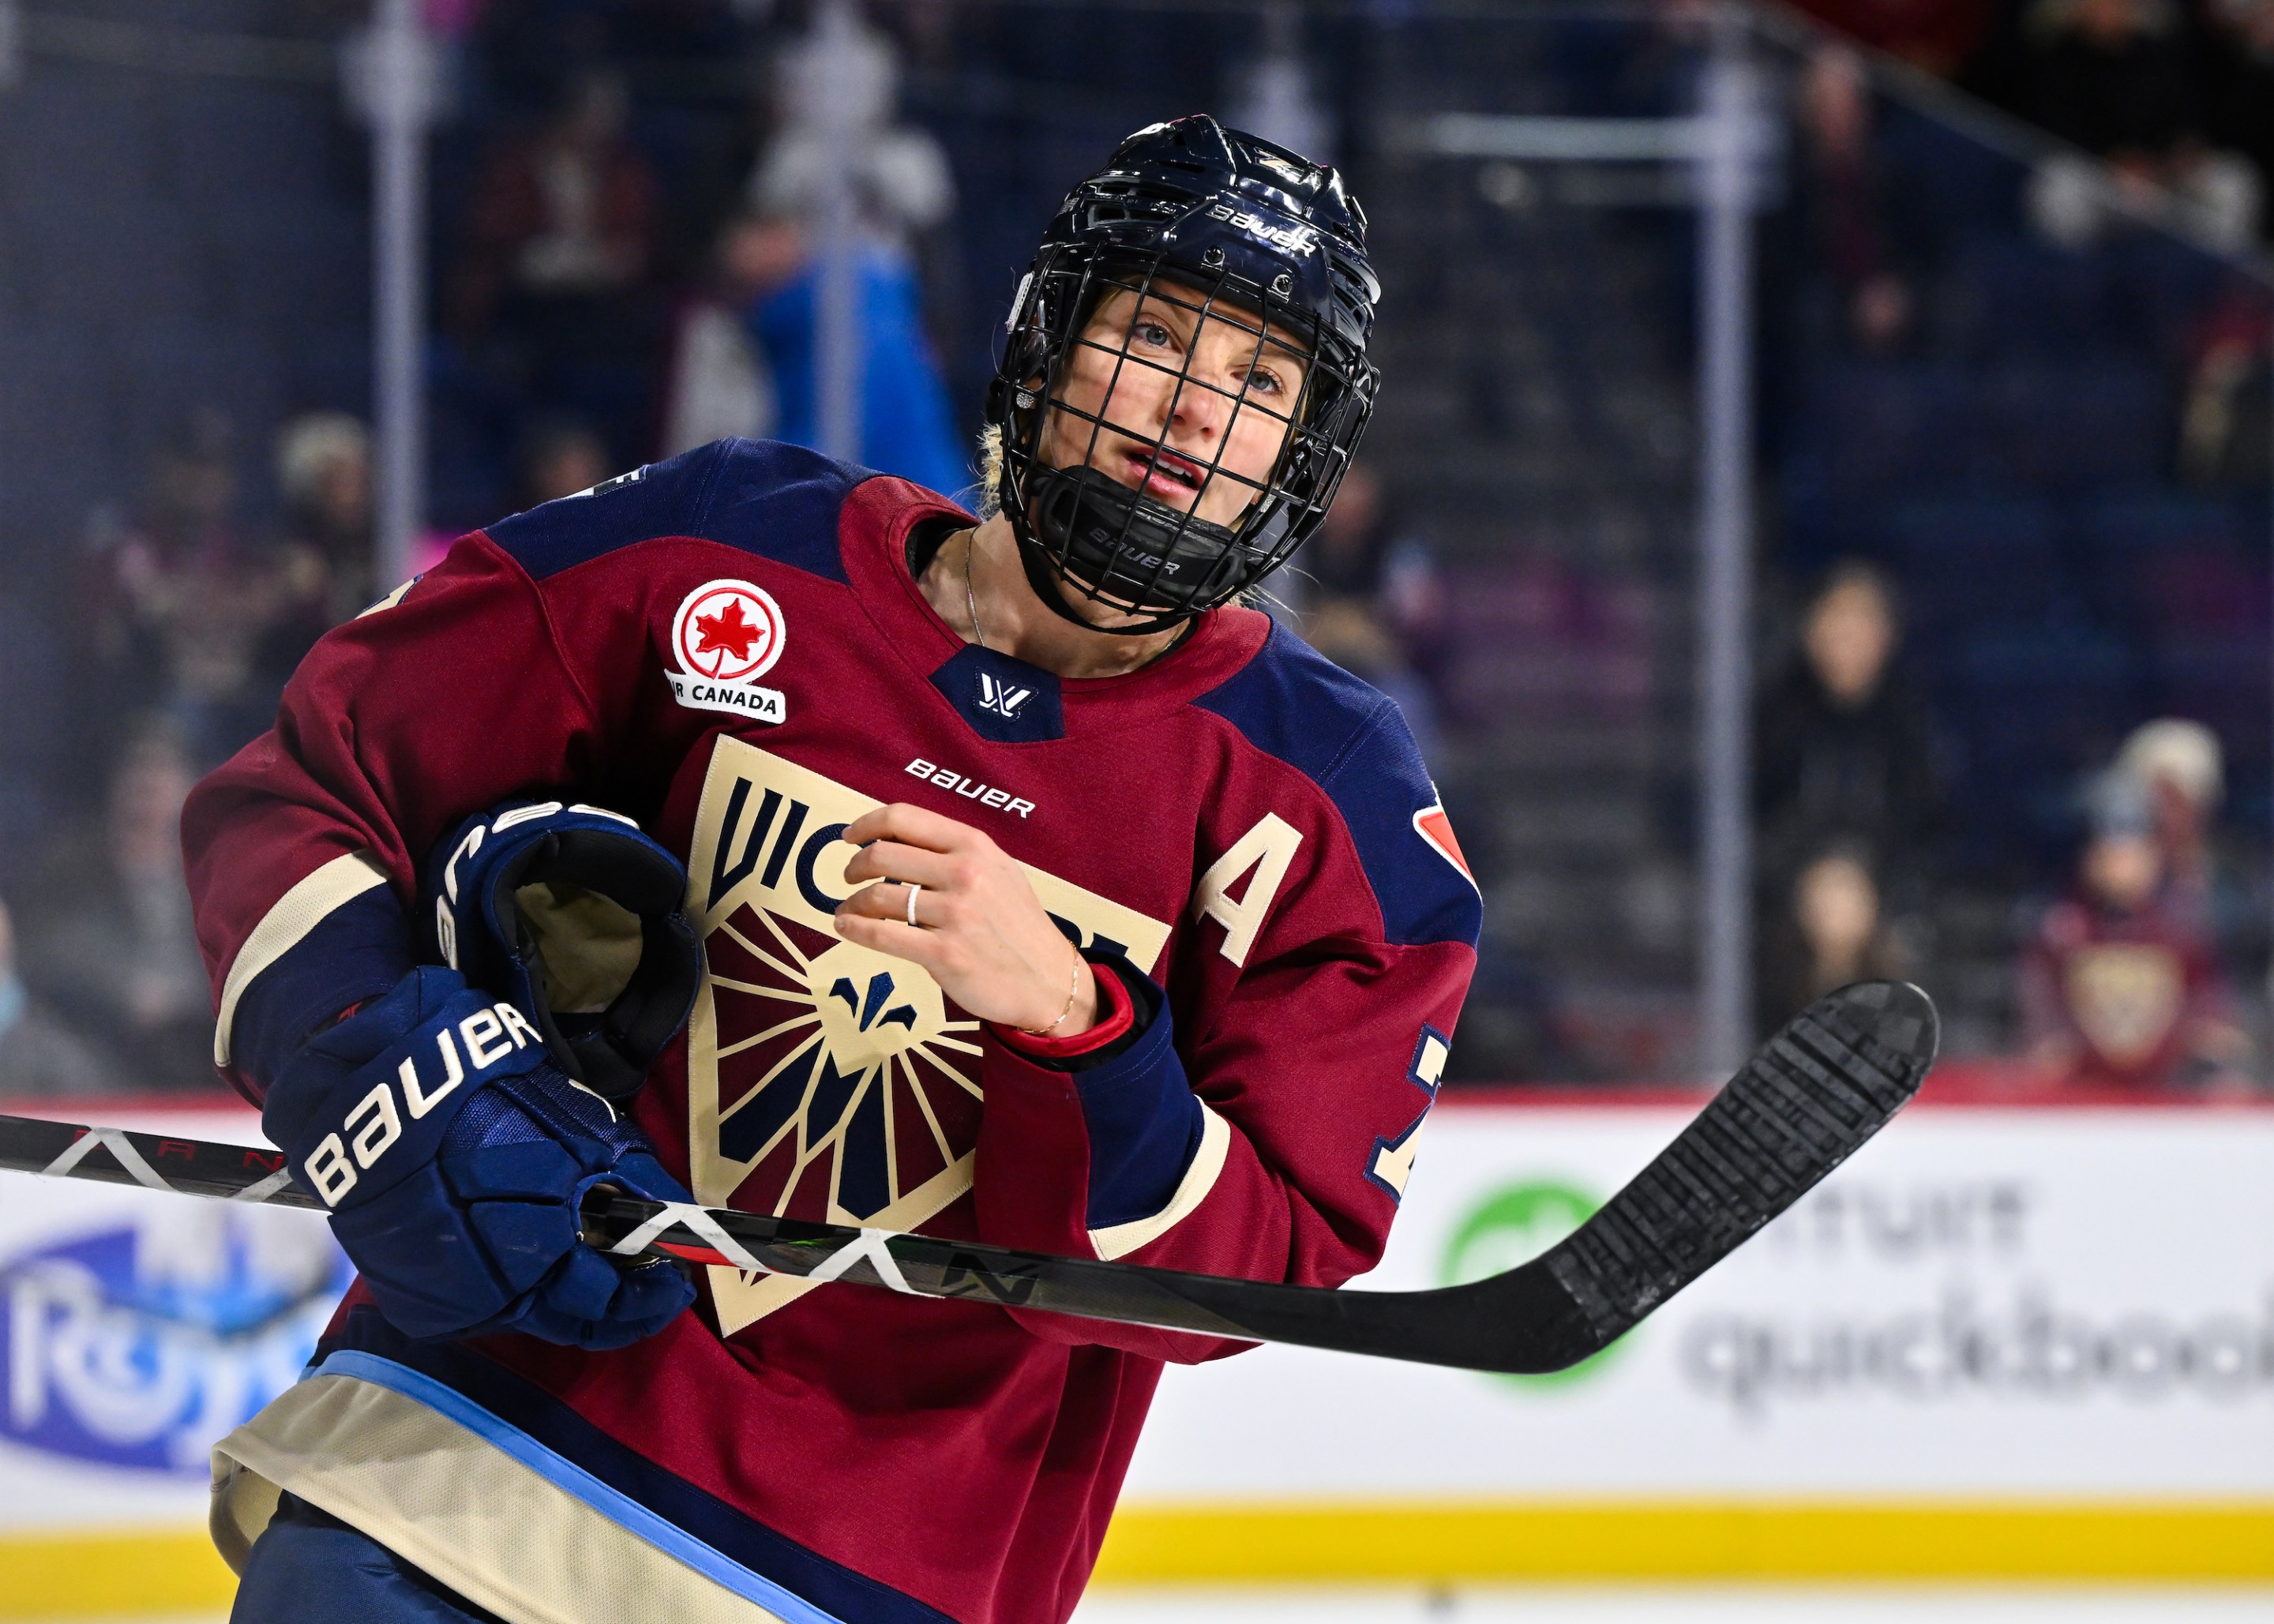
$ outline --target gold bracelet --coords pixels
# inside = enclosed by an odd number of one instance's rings
[[[1078,993],[1081,976],[1087,961],[1078,952],[1075,969],[1069,988],[1065,1004],[1056,1019],[1044,1027],[1037,1029],[1018,1028],[1023,1034],[1036,1037],[1047,1037],[1057,1030],[1070,1015]]]

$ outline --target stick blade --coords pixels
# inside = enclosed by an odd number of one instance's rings
[[[1785,1210],[1875,1135],[1916,1092],[1936,1056],[1939,1019],[1928,995],[1909,983],[1875,981],[1850,985],[1816,1001],[1767,1041],[1674,1143],[1576,1233],[1541,1259],[1573,1297],[1602,1345],[1622,1334]]]
[[[1485,1281],[1420,1292],[1321,1291],[1183,1276],[1175,1281],[1178,1297],[1219,1313],[1235,1335],[1502,1373],[1535,1374],[1563,1370],[1597,1353],[1796,1200],[1874,1134],[1918,1089],[1939,1041],[1937,1015],[1925,993],[1906,983],[1858,983],[1817,1001],[1768,1041],[1663,1153],[1579,1229],[1540,1259]]]

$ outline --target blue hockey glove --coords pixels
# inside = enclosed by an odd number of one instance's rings
[[[428,959],[462,971],[469,984],[504,997],[531,1019],[563,1071],[611,1101],[624,1099],[640,1088],[648,1068],[686,1024],[702,974],[699,944],[681,911],[688,887],[683,866],[628,817],[596,807],[512,801],[468,820],[433,849],[419,915],[431,933]]]
[[[646,1138],[607,1101],[561,1071],[536,1026],[516,1005],[470,989],[457,971],[429,966],[415,970],[387,995],[311,1041],[273,1081],[262,1126],[286,1152],[292,1173],[331,1209],[334,1230],[388,1320],[409,1335],[436,1338],[514,1329],[591,1350],[622,1346],[659,1330],[693,1301],[692,1287],[667,1261],[623,1267],[579,1241],[579,1202],[602,1183],[656,1201],[692,1199],[657,1162]]]

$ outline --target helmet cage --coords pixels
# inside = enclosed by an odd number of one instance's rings
[[[1002,431],[1000,501],[1018,536],[1028,577],[1046,603],[1081,625],[1131,635],[1152,634],[1236,598],[1284,561],[1319,524],[1339,485],[1374,403],[1379,377],[1359,342],[1290,300],[1290,277],[1260,281],[1227,266],[1221,250],[1206,250],[1195,266],[1167,246],[1109,250],[1081,241],[1046,244],[1021,286],[990,402],[989,419]],[[1253,370],[1233,389],[1193,375],[1193,346],[1174,365],[1130,352],[1136,321],[1148,302],[1185,309],[1200,323],[1229,322],[1254,335],[1259,355],[1290,354],[1305,363],[1304,384],[1291,405],[1280,405],[1254,392]],[[1132,367],[1163,373],[1173,380],[1169,420],[1189,391],[1215,393],[1228,407],[1214,455],[1207,462],[1166,447],[1167,422],[1157,433],[1113,419],[1118,387]],[[1198,468],[1201,485],[1188,512],[1125,486],[1092,463],[1106,437]],[[1284,440],[1272,467],[1261,479],[1223,466],[1234,428],[1258,413],[1284,425]],[[1083,350],[1112,357],[1112,372],[1096,412],[1063,398],[1073,364]],[[1199,517],[1200,501],[1221,479],[1249,492],[1239,518],[1228,526]],[[1088,330],[1096,309],[1117,289],[1133,295],[1129,324],[1109,343]],[[1085,443],[1059,467],[1044,455],[1053,421],[1088,425]],[[1133,620],[1099,628],[1065,600],[1070,592]]]

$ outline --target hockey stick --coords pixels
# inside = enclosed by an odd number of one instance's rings
[[[1875,1133],[1914,1094],[1935,1056],[1939,1020],[1927,996],[1906,983],[1862,982],[1818,1001],[1769,1041],[1659,1157],[1578,1229],[1537,1259],[1482,1282],[1437,1289],[1394,1293],[1301,1287],[1013,1251],[983,1244],[612,1196],[586,1206],[587,1239],[620,1256],[666,1253],[688,1261],[825,1281],[840,1279],[925,1297],[965,1299],[1196,1333],[1502,1372],[1535,1373],[1563,1369],[1598,1352],[1797,1199]],[[290,1183],[279,1152],[0,1116],[0,1169],[142,1184],[154,1189],[321,1210],[316,1199]]]

